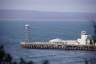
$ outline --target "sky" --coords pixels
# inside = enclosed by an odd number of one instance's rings
[[[42,11],[47,12],[85,12],[92,13],[96,13],[96,0],[0,0],[0,9],[3,10],[1,9],[15,10],[28,10],[32,11],[30,10],[36,11],[40,11],[44,12]]]

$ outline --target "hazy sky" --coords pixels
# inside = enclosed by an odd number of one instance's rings
[[[10,9],[14,10],[12,9],[21,10],[29,10],[40,11],[55,12],[89,12],[96,13],[96,0],[0,0],[0,9]]]

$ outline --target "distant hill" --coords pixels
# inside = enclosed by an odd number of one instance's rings
[[[31,11],[17,10],[0,10],[0,19],[79,19],[83,20],[84,19],[88,19],[92,17],[92,18],[96,18],[96,13],[84,13],[70,12],[45,12],[35,11]]]

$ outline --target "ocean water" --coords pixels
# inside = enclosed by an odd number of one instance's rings
[[[24,40],[24,26],[25,24],[29,24],[30,26],[30,41],[49,41],[51,39],[55,38],[59,38],[67,40],[73,40],[79,38],[80,38],[80,32],[83,30],[87,31],[90,37],[93,35],[93,30],[92,23],[88,21],[80,21],[82,22],[78,21],[77,22],[75,21],[0,21],[0,43],[4,45],[7,52],[8,52],[15,58],[13,59],[18,61],[21,57],[22,57],[27,60],[31,60],[37,64],[43,64],[41,63],[45,60],[48,60],[50,64],[85,64],[84,61],[84,60],[89,59],[96,56],[96,52],[88,51],[72,51],[56,50],[45,50],[31,49],[27,49],[23,48],[20,46],[20,42]],[[95,64],[95,62],[93,63]]]

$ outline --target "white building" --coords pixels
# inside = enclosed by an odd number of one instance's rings
[[[86,31],[82,31],[81,34],[81,38],[80,38],[76,40],[63,40],[58,38],[50,40],[48,41],[51,43],[61,44],[70,45],[89,45],[90,43],[89,37]]]
[[[81,34],[81,38],[77,39],[77,41],[78,41],[80,45],[89,45],[90,43],[89,37],[86,31],[82,31]]]

